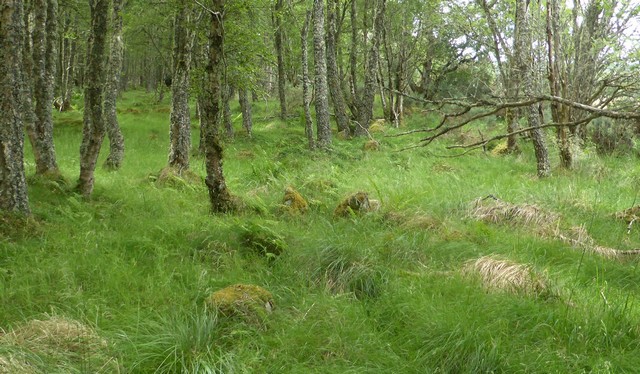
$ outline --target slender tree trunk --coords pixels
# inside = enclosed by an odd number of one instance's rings
[[[235,95],[235,91],[233,86],[226,84],[223,88],[221,93],[223,106],[223,121],[226,132],[226,136],[230,139],[234,137],[233,123],[232,123],[230,103],[231,98]]]
[[[326,42],[327,64],[327,74],[329,89],[335,114],[338,131],[342,132],[348,136],[350,135],[349,122],[347,115],[347,108],[345,103],[344,96],[340,84],[340,78],[337,60],[337,45],[339,41],[336,29],[336,9],[338,0],[329,0],[327,15],[327,29]]]
[[[284,31],[282,23],[284,0],[276,0],[274,11],[275,41],[275,45],[277,60],[278,86],[278,92],[280,104],[280,116],[284,121],[287,117],[286,90],[286,74],[284,57],[283,38]]]
[[[57,0],[34,0],[35,22],[33,36],[34,75],[35,79],[34,84],[36,103],[35,109],[36,119],[34,128],[35,138],[34,149],[38,149],[34,152],[36,167],[36,174],[49,174],[55,176],[59,174],[53,138],[53,126],[52,111],[54,99],[54,86],[56,70],[57,44]]]
[[[251,139],[252,135],[253,122],[252,119],[252,109],[251,102],[249,99],[249,94],[248,89],[244,88],[239,88],[239,102],[242,114],[243,123],[243,127],[247,133],[247,134]]]
[[[189,158],[191,146],[191,126],[189,106],[190,71],[193,42],[192,32],[189,31],[189,18],[190,10],[186,3],[181,3],[175,17],[174,32],[173,75],[171,84],[172,94],[172,109],[170,118],[171,122],[170,131],[170,147],[168,161],[169,166],[175,168],[181,171],[189,169]]]
[[[62,79],[60,90],[62,100],[61,105],[59,110],[62,112],[67,111],[71,109],[71,97],[73,89],[74,73],[75,58],[77,47],[77,36],[70,37],[66,36],[64,38],[64,45],[65,49],[64,56],[61,63]],[[77,15],[75,19],[69,28],[75,30],[77,29]],[[70,19],[69,15],[66,16]],[[75,36],[76,32],[73,33]]]
[[[99,154],[105,134],[105,123],[102,104],[103,103],[105,74],[104,62],[109,8],[109,0],[90,0],[91,16],[91,28],[89,36],[85,85],[85,110],[82,145],[80,151],[80,173],[77,190],[86,197],[92,195],[94,184],[94,174]]]
[[[362,97],[358,111],[359,115],[358,122],[354,135],[363,135],[367,133],[369,127],[369,123],[373,115],[373,107],[377,82],[376,75],[376,69],[378,65],[379,49],[381,34],[384,23],[384,16],[386,9],[386,0],[379,0],[375,15],[372,46],[368,57],[367,66],[365,73],[365,85]]]
[[[332,143],[329,116],[326,56],[324,33],[324,0],[314,0],[313,11],[313,30],[315,73],[315,103],[318,147],[328,149]]]
[[[309,94],[310,92],[310,82],[308,66],[308,37],[309,25],[311,17],[311,12],[307,11],[301,33],[302,62],[303,96],[303,101],[305,121],[305,133],[307,137],[309,149],[313,150],[315,147],[313,129],[313,123],[310,108],[311,99]]]
[[[22,113],[24,126],[33,150],[35,160],[41,159],[37,145],[37,136],[35,126],[36,118],[35,114],[33,97],[34,93],[34,69],[33,54],[31,46],[31,14],[32,3],[28,0],[25,4],[24,19],[24,33],[22,57],[23,87]]]
[[[356,1],[352,0],[350,10],[351,32],[350,54],[349,59],[350,85],[350,94],[351,98],[348,103],[351,113],[351,118],[356,120],[359,116],[358,113],[359,103],[357,71],[358,36],[357,17],[357,12]]]
[[[522,77],[523,88],[523,92],[526,97],[531,97],[535,96],[535,71],[532,50],[532,42],[533,40],[526,1],[518,1],[516,11],[516,20],[515,24],[516,30],[515,52]],[[539,127],[541,124],[540,113],[538,105],[532,105],[526,109],[529,126],[533,128],[531,135],[537,162],[537,173],[540,178],[546,177],[550,175],[550,165],[549,158],[543,131]]]
[[[106,128],[110,146],[110,153],[105,161],[104,166],[110,169],[116,170],[120,168],[124,157],[124,137],[120,128],[117,117],[116,105],[122,72],[124,46],[122,38],[122,12],[123,4],[122,0],[113,0],[113,7],[112,20],[113,24],[110,48],[110,54],[105,92],[104,107]]]
[[[30,214],[24,168],[24,158],[23,149],[24,141],[22,115],[22,97],[24,93],[21,68],[24,36],[23,15],[23,2],[19,0],[4,0],[0,5],[0,111],[3,115],[0,115],[0,210]]]
[[[202,121],[204,138],[205,158],[205,164],[207,176],[205,181],[208,189],[212,213],[223,213],[235,209],[234,204],[227,187],[223,171],[223,153],[218,130],[220,123],[220,79],[223,69],[221,61],[223,52],[224,34],[223,20],[224,10],[224,0],[213,0],[210,29],[209,42],[208,65],[206,69],[206,78],[203,93],[204,97],[202,111]]]

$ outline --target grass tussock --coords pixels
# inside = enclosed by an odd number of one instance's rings
[[[193,189],[197,187],[201,187],[204,185],[202,177],[190,170],[182,170],[168,166],[159,171],[157,175],[152,175],[148,178],[154,182],[156,186],[161,188],[166,187],[181,189]]]
[[[558,214],[546,211],[535,204],[513,204],[502,200],[490,194],[489,196],[477,199],[472,202],[469,212],[469,216],[475,219],[494,224],[499,224],[526,227],[537,233],[552,232],[557,226],[559,219]]]
[[[541,274],[537,272],[530,266],[490,256],[485,256],[469,262],[463,267],[463,273],[479,277],[484,287],[488,290],[495,291],[499,291],[536,297],[549,295],[551,291],[550,286],[550,282]]]
[[[34,366],[56,367],[60,372],[74,372],[82,368],[97,373],[108,373],[117,372],[119,368],[118,359],[112,355],[108,341],[102,337],[92,328],[78,321],[58,316],[52,316],[45,319],[33,319],[0,336],[0,368],[9,367],[9,372],[21,373],[40,372],[41,368],[35,369]]]

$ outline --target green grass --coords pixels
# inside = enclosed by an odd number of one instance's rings
[[[243,135],[236,103],[232,103],[237,136],[225,144],[225,172],[230,190],[251,208],[236,215],[211,216],[204,183],[157,187],[151,178],[167,164],[169,120],[168,101],[156,105],[150,94],[125,92],[118,111],[126,143],[124,167],[115,173],[98,167],[94,196],[87,201],[71,191],[78,174],[82,112],[56,113],[55,137],[58,161],[67,185],[29,177],[29,196],[35,220],[0,232],[0,329],[10,332],[33,320],[55,315],[84,323],[108,342],[107,353],[123,372],[142,373],[318,372],[325,373],[634,372],[640,364],[640,274],[637,260],[612,260],[570,246],[553,237],[539,235],[529,226],[485,223],[468,216],[471,201],[492,194],[512,204],[533,204],[560,215],[560,230],[583,224],[598,245],[622,249],[640,248],[640,228],[634,227],[629,236],[625,222],[615,220],[613,213],[640,203],[638,192],[640,165],[634,157],[597,157],[590,148],[580,153],[575,171],[554,170],[552,178],[537,180],[532,150],[526,144],[521,155],[496,157],[479,151],[457,158],[443,146],[457,142],[454,134],[426,148],[397,152],[418,140],[417,136],[394,138],[373,134],[382,144],[381,152],[363,152],[364,139],[334,140],[332,153],[307,151],[301,118],[278,121],[276,102],[254,102],[254,138]],[[550,280],[555,297],[546,298],[488,290],[461,271],[467,262],[489,254],[530,266]],[[259,325],[206,310],[204,300],[213,292],[234,283],[256,284],[273,293],[274,309]],[[79,355],[55,355],[4,345],[0,334],[0,373],[8,356],[31,363],[36,372],[100,372],[99,360]],[[335,219],[332,211],[345,196],[363,190],[383,203],[380,212]],[[308,213],[290,216],[279,205],[289,184],[309,201]],[[416,114],[399,130],[387,128],[386,135],[432,124],[434,119]],[[204,177],[203,159],[191,159],[194,173]],[[27,174],[35,173],[31,152],[27,145]],[[193,143],[198,144],[197,124],[194,120]],[[106,157],[106,141],[100,163]]]

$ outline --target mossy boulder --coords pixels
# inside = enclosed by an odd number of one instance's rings
[[[292,187],[290,186],[285,189],[283,201],[283,205],[286,211],[293,214],[298,214],[305,213],[308,209],[308,204],[301,194]]]
[[[364,143],[363,148],[366,151],[379,151],[380,149],[380,143],[377,141],[373,139],[371,139]]]
[[[352,194],[346,198],[338,205],[334,211],[334,216],[343,217],[348,216],[354,214],[359,214],[369,212],[373,210],[372,205],[367,192],[359,192]],[[376,200],[374,201],[378,202],[373,204],[376,211],[380,206],[380,202]]]
[[[233,317],[235,316],[252,320],[271,312],[274,306],[272,294],[268,291],[260,286],[248,284],[235,284],[214,292],[206,299],[207,306],[217,311],[222,315],[228,317]]]

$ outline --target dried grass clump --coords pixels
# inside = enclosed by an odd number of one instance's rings
[[[492,195],[474,200],[471,207],[469,215],[476,219],[491,223],[524,226],[535,228],[540,232],[553,232],[558,223],[559,217],[557,214],[545,211],[536,205],[532,204],[524,204],[518,205],[509,203],[501,200]]]
[[[463,269],[463,273],[479,277],[483,285],[487,290],[496,291],[502,291],[515,294],[521,294],[538,297],[550,295],[549,281],[541,274],[534,271],[530,266],[516,263],[511,261],[499,259],[491,256],[485,256],[473,261],[468,262]]]
[[[381,146],[379,142],[373,139],[371,139],[364,143],[363,148],[366,151],[379,151]]]
[[[268,291],[260,286],[244,284],[235,284],[212,293],[206,301],[206,305],[217,311],[224,316],[229,317],[237,316],[250,321],[255,321],[267,313],[271,313],[274,305],[272,294]]]
[[[288,212],[294,214],[300,214],[305,213],[308,209],[308,205],[307,201],[303,198],[301,194],[292,187],[288,186],[285,190],[283,201],[283,205]]]
[[[640,218],[640,205],[639,205],[624,210],[619,212],[615,213],[615,218],[623,220],[628,223],[639,220]]]
[[[10,368],[5,372],[20,373],[43,372],[35,369],[32,360],[26,359],[26,355],[36,356],[41,361],[59,370],[55,372],[74,372],[73,368],[77,369],[84,368],[90,372],[103,373],[117,372],[119,368],[117,359],[110,354],[108,342],[90,327],[78,321],[62,317],[53,316],[43,320],[34,319],[0,336],[0,349],[13,354],[0,357],[0,374],[6,368]]]
[[[556,233],[556,237],[566,243],[571,245],[572,247],[582,249],[588,252],[603,256],[604,257],[612,259],[627,259],[633,256],[640,255],[640,249],[628,250],[620,250],[608,247],[597,245],[592,237],[588,233],[584,226],[577,226],[572,228],[566,233]]]
[[[408,229],[417,229],[432,230],[440,227],[442,223],[437,219],[424,213],[420,213],[408,214],[399,212],[395,212],[387,212],[383,217],[385,221],[401,226]]]
[[[385,131],[385,127],[386,121],[385,119],[378,119],[373,122],[368,129],[369,133],[380,133]]]

